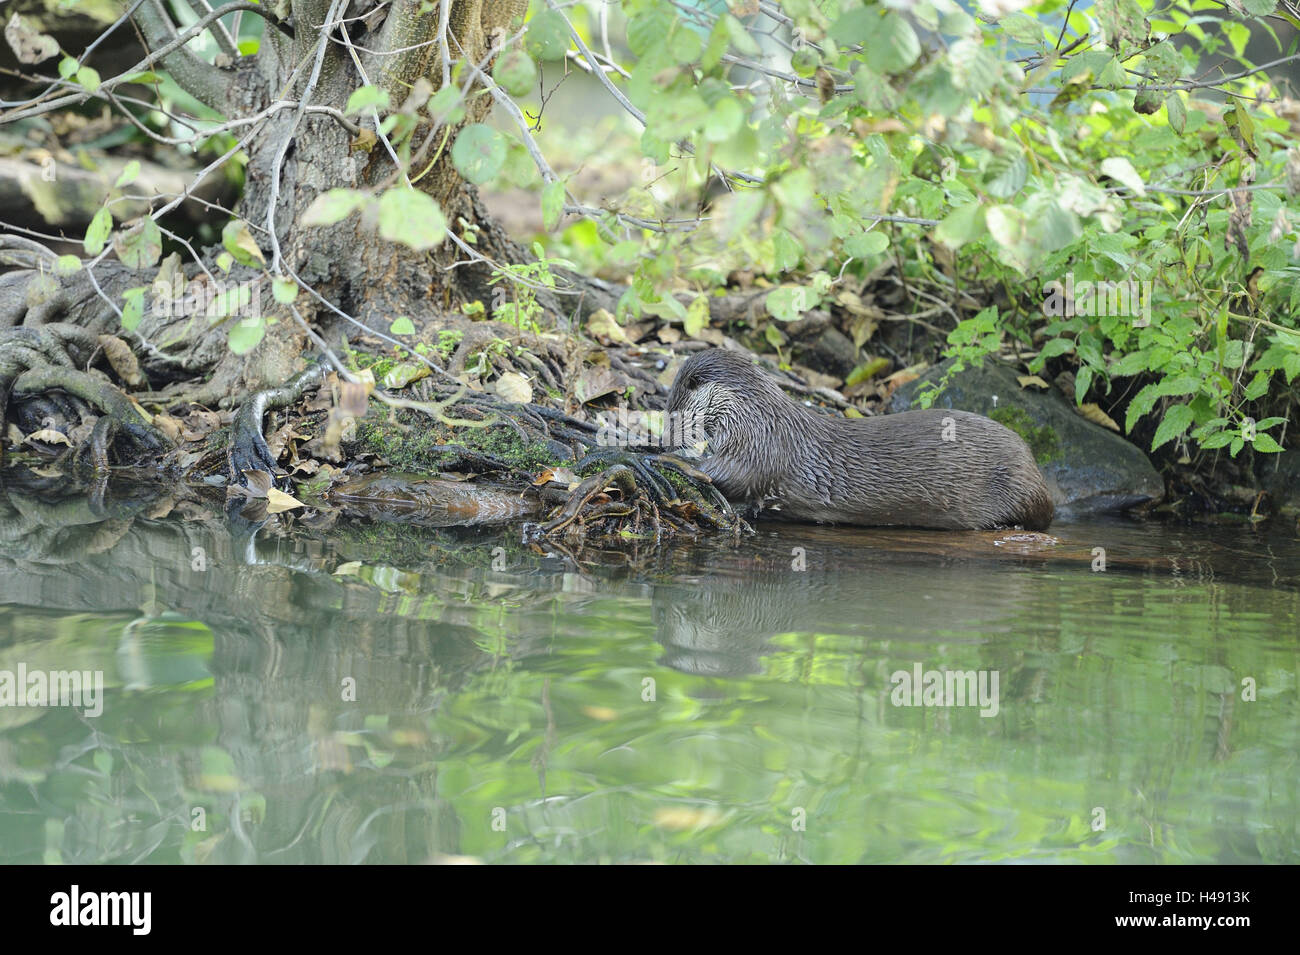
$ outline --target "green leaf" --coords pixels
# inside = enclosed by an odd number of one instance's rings
[[[878,25],[880,20],[879,11],[862,7],[857,7],[848,11],[836,20],[829,32],[830,37],[843,46],[862,45],[866,43],[868,37]]]
[[[452,160],[460,175],[470,182],[479,185],[487,183],[499,173],[506,159],[507,147],[503,136],[496,129],[481,123],[469,124],[461,130],[452,149]]]
[[[875,27],[862,41],[866,49],[868,62],[876,69],[889,73],[899,73],[911,67],[921,54],[920,41],[907,19],[898,13],[891,11],[878,19]]]
[[[1270,453],[1280,453],[1283,449],[1270,435],[1257,432],[1252,443],[1255,450],[1259,452]]]
[[[265,261],[261,250],[251,233],[247,222],[241,219],[231,219],[222,230],[222,246],[242,265],[253,267],[264,265]]]
[[[1245,400],[1252,401],[1257,399],[1267,393],[1270,380],[1270,375],[1265,372],[1257,372],[1243,392],[1243,396]]]
[[[804,253],[804,248],[799,239],[786,229],[780,229],[773,235],[773,268],[778,272],[784,272],[794,269],[798,264]]]
[[[66,55],[60,62],[58,66],[58,70],[60,77],[66,80],[74,76],[81,65],[75,58]]]
[[[101,84],[100,74],[93,68],[87,66],[83,66],[77,69],[76,78],[78,83],[89,92],[93,93],[97,92]]]
[[[662,43],[673,27],[675,18],[663,10],[653,7],[636,14],[629,19],[626,30],[628,48],[636,57],[643,57]]]
[[[1046,360],[1075,350],[1075,344],[1073,340],[1068,338],[1055,338],[1046,342],[1040,352],[1039,359]]]
[[[343,188],[336,188],[317,195],[301,217],[300,224],[307,227],[332,225],[344,219],[353,212],[367,204],[371,200],[368,195],[360,191]]]
[[[390,103],[389,91],[373,85],[365,85],[356,90],[350,95],[345,108],[345,115],[353,115],[375,109],[382,111],[388,110]]]
[[[772,291],[766,296],[765,303],[768,312],[775,318],[781,321],[795,321],[802,317],[803,313],[819,304],[820,296],[809,288],[802,286],[783,286]]]
[[[57,258],[54,269],[55,274],[61,276],[69,276],[75,274],[81,270],[82,266],[82,262],[80,258],[74,255],[61,255]]]
[[[1127,158],[1111,156],[1102,160],[1101,167],[1102,173],[1126,186],[1139,196],[1146,196],[1146,187],[1141,177]]]
[[[230,329],[228,337],[228,346],[234,355],[244,355],[251,351],[261,342],[265,335],[266,327],[264,319],[259,316],[242,319],[233,323]]]
[[[493,70],[493,79],[510,95],[518,97],[525,96],[531,92],[537,81],[538,74],[536,64],[528,54],[518,49],[511,49],[500,56]]]
[[[162,236],[157,223],[151,218],[145,217],[141,222],[126,232],[114,237],[114,248],[120,260],[129,268],[138,270],[153,267],[160,259],[162,247]]]
[[[139,325],[143,317],[145,295],[147,287],[138,287],[123,291],[123,297],[124,305],[122,313],[122,326],[125,331],[134,331]]]
[[[299,294],[299,288],[296,282],[290,279],[282,277],[278,277],[273,280],[272,287],[273,298],[278,303],[287,305],[295,302]]]
[[[1093,367],[1086,365],[1080,368],[1076,374],[1075,387],[1075,395],[1076,405],[1082,405],[1089,392],[1094,374]]]
[[[845,241],[845,251],[854,258],[864,259],[884,252],[889,246],[889,238],[885,233],[879,230],[871,230],[851,237]]]
[[[1282,368],[1289,384],[1298,376],[1300,376],[1300,351],[1287,354],[1282,358]]]
[[[447,224],[445,216],[434,200],[424,193],[404,187],[396,187],[385,192],[379,201],[379,233],[386,240],[406,245],[418,251],[432,249],[443,242],[447,234]]]
[[[708,296],[701,294],[696,296],[687,310],[684,322],[684,330],[689,337],[696,337],[709,323],[710,314],[708,306]]]
[[[113,227],[113,219],[106,205],[100,208],[93,217],[83,241],[83,246],[87,254],[91,256],[97,256],[103,251]]]
[[[1141,389],[1129,404],[1126,414],[1125,432],[1130,434],[1137,421],[1151,410],[1160,396],[1157,384],[1153,383],[1147,385]]]
[[[570,32],[565,18],[559,12],[546,10],[539,13],[530,21],[525,41],[533,55],[540,60],[557,60],[564,57],[570,43]]]
[[[1022,43],[1041,45],[1046,43],[1045,32],[1042,23],[1035,18],[1020,12],[1011,12],[999,19],[996,23],[1012,38]]]
[[[955,209],[935,227],[935,238],[950,248],[955,249],[984,236],[988,231],[985,219],[985,208],[980,202],[970,202]]]
[[[558,226],[563,215],[566,196],[565,184],[558,180],[547,185],[542,192],[541,202],[543,218],[543,226],[546,231],[554,231]]]
[[[1179,92],[1172,92],[1166,99],[1167,117],[1170,125],[1180,136],[1184,133],[1187,121],[1187,110]]]
[[[115,188],[123,188],[134,182],[138,177],[141,171],[141,165],[139,161],[133,159],[127,163],[115,183]]]
[[[1015,196],[1024,188],[1028,175],[1028,165],[1023,154],[1009,157],[1000,157],[990,164],[985,180],[985,188],[988,193],[996,198],[1005,199]]]
[[[683,65],[694,63],[701,55],[703,47],[702,41],[698,35],[684,26],[679,22],[669,36],[667,48],[670,56],[676,63]]]
[[[1164,444],[1182,435],[1191,426],[1194,416],[1190,405],[1180,404],[1174,405],[1167,409],[1157,429],[1151,445],[1151,451],[1155,450]]]
[[[704,122],[703,132],[706,141],[716,143],[724,142],[736,134],[744,122],[744,110],[735,96],[728,95],[716,101]]]
[[[400,316],[390,324],[389,333],[393,335],[410,335],[415,334],[416,330],[412,320],[407,316]]]
[[[460,121],[464,115],[462,95],[459,87],[453,83],[442,88],[430,98],[425,108],[435,121],[454,125]]]

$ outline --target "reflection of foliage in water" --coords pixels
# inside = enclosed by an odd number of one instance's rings
[[[805,574],[788,573],[787,547],[770,535],[716,550],[675,548],[660,555],[658,576],[576,576],[499,536],[343,525],[325,542],[292,527],[247,552],[204,523],[136,519],[108,553],[6,559],[0,619],[0,664],[104,669],[109,700],[99,720],[64,709],[1,711],[0,858],[7,862],[423,861],[441,854],[468,854],[491,861],[1297,861],[1300,803],[1294,753],[1300,750],[1292,645],[1300,600],[1294,588],[1260,589],[1213,578],[1090,572],[1085,568],[988,565],[827,545]],[[987,720],[975,710],[901,709],[889,705],[890,673],[914,664],[1000,671],[1001,713]],[[1240,700],[1240,679],[1258,680],[1259,702]],[[491,571],[491,547],[505,546],[506,572]],[[210,555],[206,573],[190,568],[194,545]],[[343,678],[357,679],[357,703],[341,700]],[[1091,831],[1096,806],[1106,809],[1107,830]],[[195,807],[206,811],[207,831],[192,831]],[[795,810],[807,811],[807,831],[791,829]],[[655,680],[656,701],[642,700],[644,679]],[[1272,569],[1294,580],[1295,558]],[[492,828],[496,808],[505,809],[505,832]]]

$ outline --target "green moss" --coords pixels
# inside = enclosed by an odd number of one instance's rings
[[[457,451],[446,448],[448,444],[458,445],[498,459],[522,472],[535,472],[560,463],[549,447],[542,443],[527,444],[509,425],[455,428],[432,422],[425,416],[407,411],[400,412],[395,419],[384,411],[373,412],[357,424],[356,441],[361,449],[380,455],[395,468],[426,473],[440,471],[455,461]]]
[[[1019,434],[1029,447],[1036,461],[1040,466],[1063,458],[1063,451],[1058,437],[1054,429],[1048,425],[1036,426],[1032,418],[1021,408],[1002,408],[991,411],[989,417]]]

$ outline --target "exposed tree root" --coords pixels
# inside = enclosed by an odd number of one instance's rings
[[[283,386],[258,392],[248,397],[240,407],[231,428],[231,442],[227,450],[227,475],[233,483],[246,484],[246,473],[250,471],[263,471],[275,477],[278,465],[267,444],[262,431],[264,414],[268,411],[285,408],[295,403],[311,388],[320,385],[324,376],[324,367],[316,365],[300,373]]]

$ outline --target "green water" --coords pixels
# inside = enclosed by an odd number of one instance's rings
[[[487,862],[905,862],[1236,863],[1300,861],[1300,708],[1297,699],[1300,544],[1293,529],[1115,523],[1058,526],[1056,548],[992,543],[993,536],[859,531],[768,525],[746,539],[545,553],[521,545],[518,530],[440,530],[347,523],[312,530],[301,521],[233,533],[219,511],[169,499],[113,509],[68,501],[59,513],[10,493],[0,525],[0,669],[103,671],[102,714],[71,707],[0,707],[0,862],[424,862],[466,857]],[[997,706],[895,706],[891,675],[916,667],[997,674]]]

